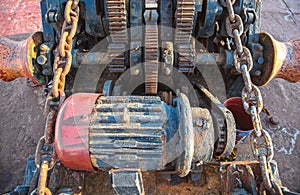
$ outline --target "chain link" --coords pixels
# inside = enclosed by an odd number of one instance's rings
[[[262,177],[263,181],[260,186],[260,194],[265,194],[266,191],[270,192],[273,194],[281,191],[277,184],[273,180],[272,172],[271,168],[270,163],[273,157],[273,146],[271,138],[267,131],[263,130],[259,114],[262,110],[263,106],[263,102],[261,94],[259,88],[252,83],[251,78],[249,73],[253,67],[253,63],[251,54],[249,49],[242,45],[241,37],[244,32],[243,22],[240,16],[234,13],[233,2],[232,0],[220,0],[221,5],[227,8],[228,13],[228,17],[226,19],[226,27],[227,33],[234,41],[236,48],[234,52],[234,57],[235,67],[238,72],[242,74],[245,86],[242,92],[242,96],[243,106],[245,110],[251,117],[254,129],[251,134],[250,139],[251,148],[254,156],[257,161],[259,161],[262,173]]]
[[[63,24],[62,29],[61,35],[58,47],[56,49],[56,53],[53,68],[54,75],[53,79],[52,96],[56,99],[60,99],[60,102],[63,102],[65,95],[64,89],[65,85],[66,76],[69,72],[71,67],[72,61],[72,50],[73,38],[76,32],[78,23],[79,15],[79,5],[78,7],[79,0],[69,0],[65,7],[65,20]]]
[[[68,0],[65,7],[64,14],[64,20],[61,31],[60,39],[57,47],[55,51],[56,52],[53,67],[53,72],[54,74],[52,82],[53,82],[52,90],[47,98],[46,103],[46,109],[48,113],[45,127],[44,136],[42,136],[38,143],[35,155],[35,163],[39,171],[39,177],[38,186],[35,192],[40,195],[52,195],[51,191],[46,187],[47,183],[48,171],[52,169],[56,163],[56,156],[53,137],[55,122],[58,111],[65,99],[65,87],[66,77],[69,72],[71,68],[72,62],[72,53],[73,39],[76,33],[78,24],[79,14],[79,0]]]

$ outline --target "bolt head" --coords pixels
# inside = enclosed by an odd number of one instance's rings
[[[203,125],[203,121],[201,120],[197,120],[196,123],[197,126],[200,127]]]
[[[49,70],[47,69],[43,69],[42,72],[43,75],[48,75],[49,74]]]
[[[261,76],[261,71],[259,70],[257,70],[254,72],[255,76]]]
[[[264,62],[264,58],[263,57],[259,57],[257,61],[259,64],[263,64]]]
[[[49,47],[45,44],[44,43],[40,45],[40,50],[44,52],[45,52],[49,51]]]
[[[39,55],[37,58],[37,63],[41,65],[43,65],[47,62],[47,58],[43,55]]]
[[[135,69],[134,71],[134,75],[139,75],[140,72],[139,69]]]
[[[172,57],[169,55],[167,55],[167,57],[166,55],[164,59],[166,64],[171,65],[172,61]]]
[[[168,66],[165,70],[165,74],[168,75],[172,74],[171,73],[171,70]]]

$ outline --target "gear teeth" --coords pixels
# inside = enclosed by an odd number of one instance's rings
[[[195,49],[193,45],[191,43],[191,39],[193,31],[194,24],[195,6],[195,0],[178,0],[177,2],[176,21],[176,28],[175,43],[177,47],[177,51],[179,55],[178,59],[178,63],[179,71],[182,72],[186,73],[190,73],[194,71],[195,63],[194,56],[195,58]]]
[[[157,92],[158,78],[158,62],[159,58],[158,37],[158,30],[157,25],[146,25],[145,30],[145,65],[144,63],[145,69],[145,77],[146,93],[149,94],[156,94]]]
[[[126,51],[126,45],[128,44],[127,29],[127,18],[126,1],[124,0],[108,0],[107,3],[107,7],[109,26],[111,41],[112,43],[109,45],[108,50],[108,57],[110,62],[109,67],[110,72],[124,72],[125,70],[125,56],[124,52]]]

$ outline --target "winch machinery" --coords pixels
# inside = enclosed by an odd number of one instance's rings
[[[203,167],[218,166],[222,188],[213,192],[204,181],[201,185],[208,193],[239,194],[283,194],[293,193],[282,187],[275,164],[272,160],[273,154],[272,141],[267,131],[263,130],[259,117],[263,104],[258,86],[265,85],[275,76],[294,82],[300,80],[299,67],[299,40],[283,43],[278,42],[266,33],[260,33],[260,19],[261,1],[251,0],[40,0],[43,32],[37,32],[24,41],[18,42],[0,37],[0,78],[7,82],[19,77],[26,77],[36,84],[47,86],[46,110],[47,114],[45,133],[38,143],[34,161],[27,161],[37,167],[35,174],[28,168],[27,174],[31,180],[10,194],[23,194],[76,194],[83,193],[84,173],[88,171],[106,171],[110,173],[114,194],[145,194],[142,173],[160,171],[170,183],[176,178],[190,178],[194,181],[204,180],[200,175],[206,173]],[[239,128],[239,116],[221,103],[226,99],[235,96],[241,96],[241,102],[252,127],[244,135],[250,137],[254,161],[235,161],[235,145],[241,138]]]

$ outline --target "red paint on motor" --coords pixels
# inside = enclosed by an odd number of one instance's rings
[[[78,93],[69,97],[64,103],[60,109],[56,122],[55,135],[55,145],[57,154],[62,163],[67,167],[71,169],[78,170],[94,170],[93,166],[92,166],[89,154],[89,148],[88,137],[89,129],[90,115],[95,104],[95,102],[99,94]]]

